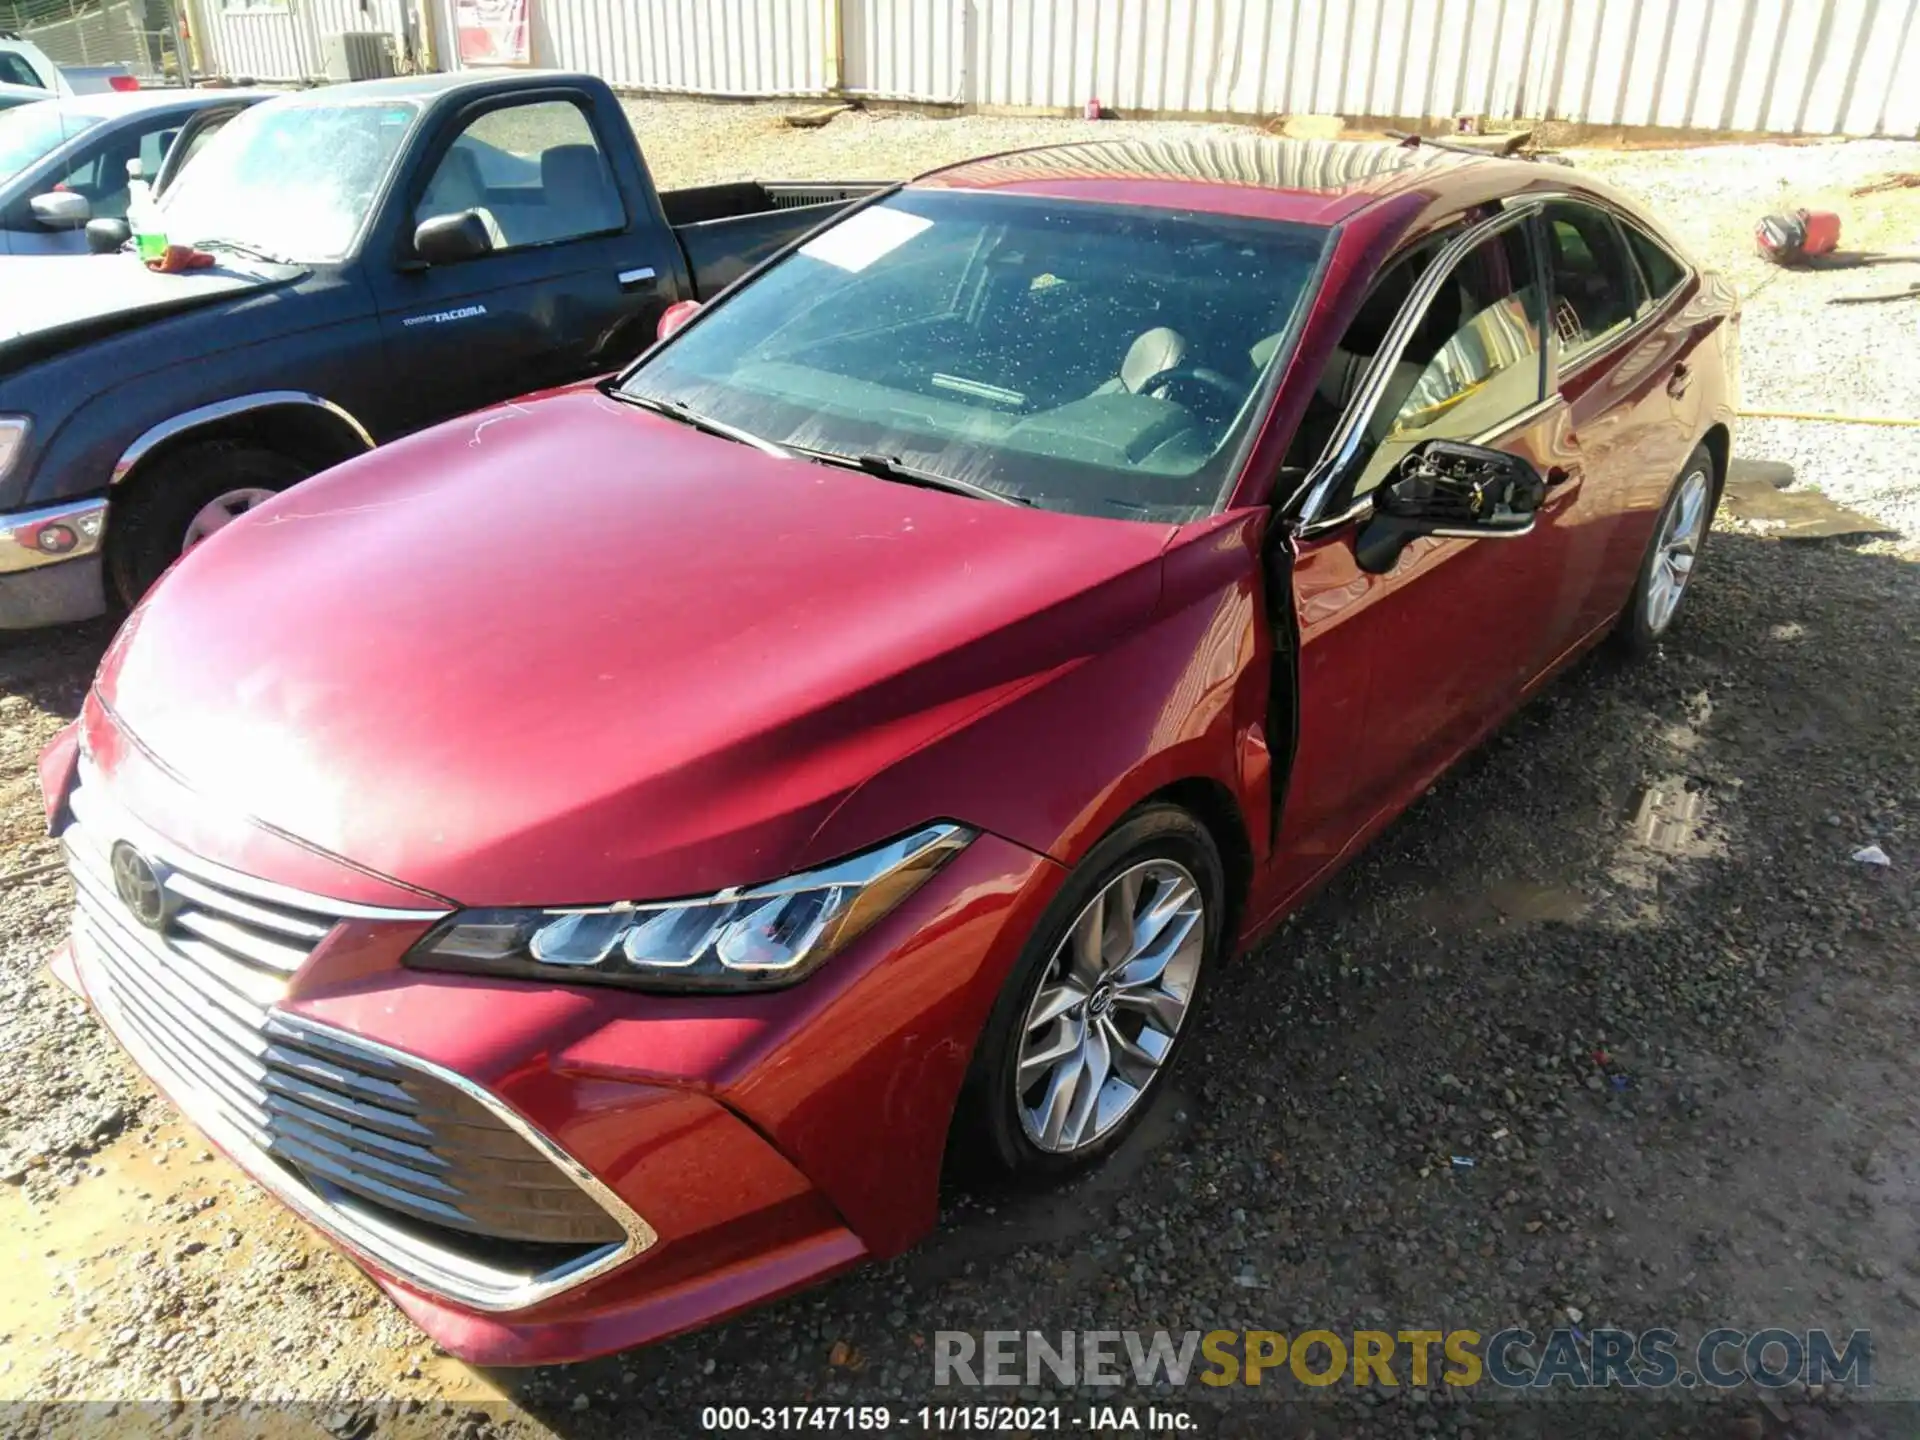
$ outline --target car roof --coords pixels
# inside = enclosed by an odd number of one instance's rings
[[[963,162],[923,175],[912,182],[913,187],[985,190],[1100,202],[1154,205],[1328,225],[1398,194],[1451,188],[1470,171],[1482,182],[1495,178],[1486,170],[1510,171],[1518,191],[1533,169],[1522,162],[1497,161],[1432,146],[1400,142],[1298,139],[1252,133],[1085,141],[1014,151]]]
[[[249,89],[203,89],[156,88],[131,91],[106,91],[76,96],[66,96],[45,92],[43,98],[79,115],[91,116],[108,121],[170,107],[191,110],[238,102],[250,103],[267,98],[275,92]]]
[[[529,81],[547,80],[556,82],[585,83],[591,78],[576,72],[534,69],[509,71],[462,71],[430,73],[324,86],[311,90],[288,93],[287,97],[299,103],[324,104],[331,100],[431,100],[458,90],[480,90],[507,85],[523,85]]]

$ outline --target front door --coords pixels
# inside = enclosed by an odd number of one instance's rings
[[[410,429],[522,394],[616,368],[645,348],[674,272],[669,255],[653,253],[646,240],[657,228],[647,214],[629,215],[586,96],[562,88],[481,103],[458,116],[417,178],[398,261],[390,272],[374,271],[386,348],[403,390],[395,397],[394,429]],[[426,219],[464,211],[477,211],[492,240],[491,252],[463,262],[428,266],[411,253],[411,230]]]
[[[1516,213],[1481,229],[1424,279],[1395,333],[1378,390],[1364,389],[1337,431],[1332,487],[1297,542],[1291,580],[1299,632],[1299,737],[1279,837],[1274,894],[1283,897],[1336,858],[1378,818],[1395,812],[1510,708],[1570,622],[1576,591],[1598,560],[1598,540],[1576,523],[1582,482],[1577,447],[1564,405],[1545,392],[1545,292],[1528,218]],[[1370,516],[1370,495],[1417,445],[1435,439],[1477,442],[1523,457],[1553,483],[1532,531],[1508,538],[1419,537],[1383,575],[1360,569],[1354,547]]]

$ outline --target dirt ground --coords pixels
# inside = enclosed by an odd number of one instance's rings
[[[937,1329],[1253,1329],[1651,1327],[1873,1331],[1873,1392],[1735,1396],[1665,1412],[1621,1396],[1550,1408],[1539,1434],[1687,1433],[1749,1437],[1916,1433],[1920,1410],[1873,1406],[1873,1396],[1920,1401],[1920,904],[1920,539],[1793,544],[1729,530],[1714,535],[1683,625],[1650,663],[1586,662],[1462,765],[1261,951],[1222,974],[1169,1092],[1122,1154],[1061,1193],[952,1192],[937,1233],[914,1252],[701,1334],[581,1367],[478,1373],[441,1354],[358,1274],[176,1120],[40,963],[64,933],[70,894],[36,808],[33,755],[79,703],[110,626],[0,639],[0,1430],[56,1434],[201,1425],[245,1435],[263,1422],[240,1401],[306,1401],[276,1416],[299,1433],[698,1434],[702,1405],[879,1402],[896,1409],[978,1398],[933,1389],[929,1339]],[[862,161],[883,126],[911,126],[915,146],[975,153],[1049,122],[868,119],[802,135],[744,107],[635,106],[662,180],[893,172],[908,148]],[[1208,1434],[1494,1434],[1513,1428],[1514,1406],[1472,1408],[1442,1387],[1337,1395],[1296,1413],[1186,1393],[1118,1396],[1194,1410]],[[1657,190],[1684,162],[1642,152],[1603,161],[1617,182]],[[1894,480],[1920,470],[1903,435],[1860,439]],[[1892,859],[1884,868],[1849,858],[1871,843]],[[1020,1398],[1079,1405],[1087,1396],[1032,1391]]]

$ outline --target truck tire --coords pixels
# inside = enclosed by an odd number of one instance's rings
[[[242,442],[213,440],[182,446],[145,466],[111,504],[107,552],[108,578],[121,599],[131,607],[181,555],[233,518],[313,473],[310,466],[285,455]]]

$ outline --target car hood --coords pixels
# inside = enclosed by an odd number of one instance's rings
[[[682,896],[776,877],[805,860],[807,841],[848,794],[902,756],[1126,635],[1152,612],[1169,527],[1067,516],[911,487],[715,439],[585,388],[483,412],[390,446],[296,487],[220,532],[180,563],[135,612],[103,662],[98,691],[123,728],[204,799],[383,874],[467,905],[571,904]],[[900,831],[936,817],[878,808]],[[965,820],[965,782],[958,776],[946,816]]]
[[[19,256],[0,261],[0,375],[103,336],[246,293],[288,283],[307,273],[299,267],[272,265],[245,268],[215,267],[173,274],[152,272],[131,252],[103,256]]]

